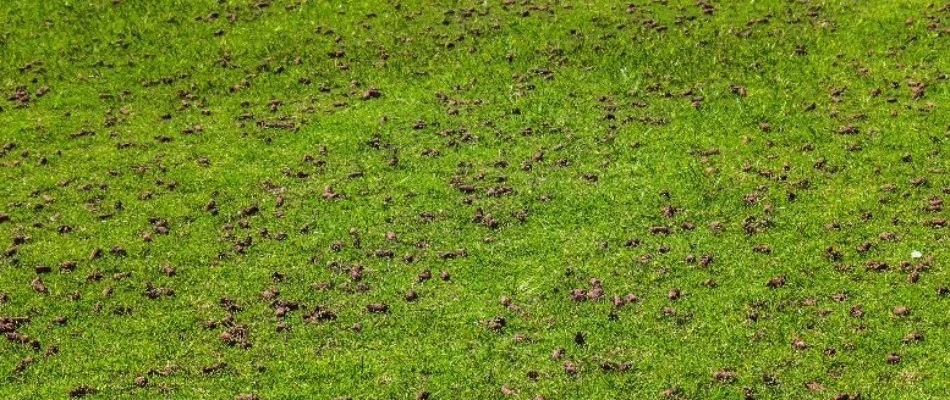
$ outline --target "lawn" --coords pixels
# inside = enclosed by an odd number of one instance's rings
[[[257,399],[937,399],[950,397],[950,248],[943,199],[950,196],[950,3],[907,0],[348,1],[298,0],[6,0],[0,8],[0,333],[0,397],[14,399],[94,398]]]

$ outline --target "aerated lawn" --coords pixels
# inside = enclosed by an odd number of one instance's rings
[[[0,333],[0,398],[341,399],[939,399],[950,396],[950,249],[944,199],[950,197],[950,3],[894,0],[358,1],[296,0],[5,0],[0,12]]]

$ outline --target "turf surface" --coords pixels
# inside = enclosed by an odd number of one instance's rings
[[[950,5],[920,1],[430,1],[0,1],[0,251],[0,367],[0,398],[427,398],[607,399],[612,398],[938,399],[950,395],[950,307],[945,197],[949,195]]]

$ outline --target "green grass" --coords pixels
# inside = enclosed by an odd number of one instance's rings
[[[81,384],[96,389],[93,398],[233,398],[242,392],[263,398],[411,398],[425,390],[434,398],[662,398],[669,388],[680,398],[828,399],[841,392],[869,399],[939,399],[950,394],[950,299],[938,290],[949,284],[947,229],[927,225],[947,214],[933,206],[949,195],[950,7],[923,1],[715,1],[710,15],[695,1],[422,2],[236,1],[12,1],[0,2],[0,144],[12,143],[0,158],[0,250],[23,241],[0,260],[0,317],[31,317],[15,331],[39,341],[39,349],[11,340],[0,341],[0,398],[62,398]],[[247,327],[248,349],[219,340],[227,324],[205,329],[205,321],[224,319],[223,296],[239,304],[232,323]],[[569,294],[595,277],[603,283],[604,299],[575,303]],[[280,317],[261,293],[270,288],[301,307]],[[305,322],[301,316],[319,304],[338,315],[333,321]],[[609,298],[630,293],[641,300],[616,309]],[[175,295],[149,299],[147,285],[172,288]],[[478,208],[498,221],[494,229],[472,220]],[[156,234],[150,216],[167,220],[168,234]],[[604,362],[631,363],[626,371],[604,371]],[[499,332],[488,328],[487,321],[501,315],[507,323]],[[365,305],[386,302],[388,313],[368,313]],[[24,85],[29,101],[5,100]],[[650,234],[649,226],[669,225],[671,234]],[[439,254],[465,248],[464,256],[446,260]],[[867,270],[869,260],[889,264],[885,271]],[[765,282],[781,274],[785,285],[771,289]],[[233,244],[247,237],[254,243],[238,253]],[[347,271],[356,263],[364,269],[358,282]],[[253,203],[261,212],[244,217],[238,212]],[[228,365],[210,374],[201,370],[220,361]],[[711,255],[708,267],[685,259]],[[725,369],[735,372],[732,381],[713,377]],[[489,189],[504,186],[512,192],[490,197]],[[911,308],[904,318],[891,313],[897,305]],[[825,255],[829,245],[841,253],[837,261]],[[420,295],[413,303],[403,299],[410,288]],[[889,352],[901,355],[899,364],[884,361]],[[343,198],[324,199],[327,185]],[[394,258],[375,257],[376,249],[392,251]],[[422,270],[432,270],[432,280],[417,281]],[[923,340],[902,342],[914,330]],[[39,276],[47,293],[32,289]],[[267,128],[278,121],[296,129]],[[58,266],[75,260],[72,273]],[[371,86],[381,95],[363,99]],[[452,181],[473,187],[465,194]],[[213,198],[218,214],[205,210]]]

